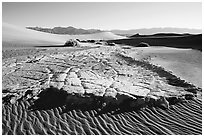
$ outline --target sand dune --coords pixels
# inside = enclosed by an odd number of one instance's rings
[[[41,32],[37,32],[33,30],[29,30],[25,28],[16,26],[9,24],[3,23],[2,32],[2,38],[3,42],[12,42],[16,44],[16,43],[23,44],[42,45],[58,44],[62,44],[70,37],[64,36],[60,36],[53,34],[48,34]]]
[[[145,48],[135,48],[135,52],[133,49],[130,56],[132,56],[135,58],[143,60],[145,59],[154,64],[158,66],[162,66],[163,67],[167,70],[171,71],[177,76],[182,78],[180,79],[183,79],[201,88],[202,86],[202,52],[196,50],[188,49],[183,49],[164,47],[149,47]],[[140,54],[137,53],[139,52]]]
[[[60,45],[64,44],[66,40],[71,39],[78,39],[82,40],[93,39],[95,40],[100,39],[106,40],[115,39],[119,39],[124,38],[126,37],[119,36],[114,34],[110,32],[104,32],[92,34],[80,35],[66,35],[50,34],[33,30],[28,29],[5,23],[3,23],[2,32],[2,41],[9,43],[7,42],[13,43],[13,45],[17,44],[28,45],[41,45],[39,46],[48,45]]]

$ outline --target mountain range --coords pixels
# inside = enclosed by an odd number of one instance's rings
[[[149,28],[139,29],[121,30],[107,30],[91,29],[87,29],[77,28],[70,26],[68,27],[57,27],[51,28],[33,27],[27,27],[25,28],[30,29],[43,32],[55,34],[63,34],[74,35],[87,34],[91,34],[103,32],[107,32],[108,31],[113,33],[116,34],[124,36],[129,36],[137,34],[144,35],[150,35],[158,33],[174,33],[181,34],[185,33],[194,34],[201,34],[202,32],[202,30],[198,29],[178,28],[169,27],[163,28]]]
[[[75,28],[71,26],[67,27],[58,27],[50,28],[34,27],[27,27],[25,28],[30,29],[38,31],[50,33],[55,34],[64,34],[75,35],[86,34],[90,34],[103,32],[103,31],[96,29],[87,29],[87,30],[79,28],[80,29],[76,28]]]
[[[138,29],[122,30],[112,30],[110,31],[116,34],[128,36],[129,36],[139,33],[137,34],[146,35],[150,35],[158,33],[174,33],[181,34],[185,33],[194,34],[201,34],[202,32],[202,30],[198,29],[193,29],[183,28],[179,28],[168,27],[164,28],[148,28]]]

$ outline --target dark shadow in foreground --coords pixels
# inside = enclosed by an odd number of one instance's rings
[[[65,102],[66,98],[66,92],[65,92],[53,87],[49,87],[51,88],[48,88],[40,92],[41,93],[37,95],[38,99],[33,101],[33,105],[32,105],[27,109],[32,110],[46,110],[54,108],[63,106]]]
[[[139,103],[137,106],[131,107],[131,104],[133,100],[129,99],[123,101],[121,104],[117,105],[113,104],[105,105],[105,101],[103,97],[96,96],[92,95],[87,95],[83,96],[78,94],[69,94],[65,91],[61,89],[60,90],[56,88],[52,87],[51,87],[40,92],[38,96],[37,95],[38,99],[33,101],[32,105],[28,108],[29,111],[42,110],[47,110],[57,108],[62,108],[59,110],[61,110],[60,114],[63,114],[73,110],[86,112],[84,111],[90,111],[94,110],[96,112],[95,116],[98,116],[104,114],[118,114],[126,112],[134,111],[138,111],[146,107],[158,107],[164,109],[168,109],[160,102],[156,101],[149,101],[145,100],[140,97],[137,97],[137,100],[144,100],[143,103]],[[173,105],[184,101],[174,97],[166,99],[169,103],[169,105]]]

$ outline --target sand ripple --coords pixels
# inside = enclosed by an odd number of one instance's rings
[[[84,112],[80,110],[73,110],[66,113],[61,113],[63,108],[56,108],[49,110],[23,111],[31,104],[28,102],[19,102],[13,105],[3,105],[2,116],[3,114],[2,125],[2,134],[6,135],[13,134],[36,134],[38,135],[43,134],[58,135],[56,134],[91,135],[96,135],[103,134],[101,135],[128,134],[140,134],[147,135],[162,134],[166,134],[193,135],[202,134],[202,113],[201,109],[202,105],[202,102],[198,100],[190,100],[190,101],[173,105],[170,109],[166,110],[159,108],[145,108],[144,110],[127,112],[122,113],[113,115],[109,113],[96,116],[96,112],[94,110]]]

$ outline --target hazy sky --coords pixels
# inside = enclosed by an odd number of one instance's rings
[[[37,26],[44,27],[67,26],[71,26],[79,28],[90,28],[110,30],[111,29],[136,29],[141,28],[164,27],[194,28],[201,29],[202,27],[202,4],[197,2],[198,3],[194,3],[184,2],[180,3],[176,2],[172,3],[154,3],[147,2],[143,3],[139,2],[125,3],[123,2],[119,3],[92,3],[88,2],[84,3],[73,3],[69,2],[65,3],[60,3],[55,2],[51,3],[40,3],[42,2],[34,3],[5,3],[5,1],[2,5],[3,12],[2,13],[2,18],[3,22],[4,22],[20,26]]]

